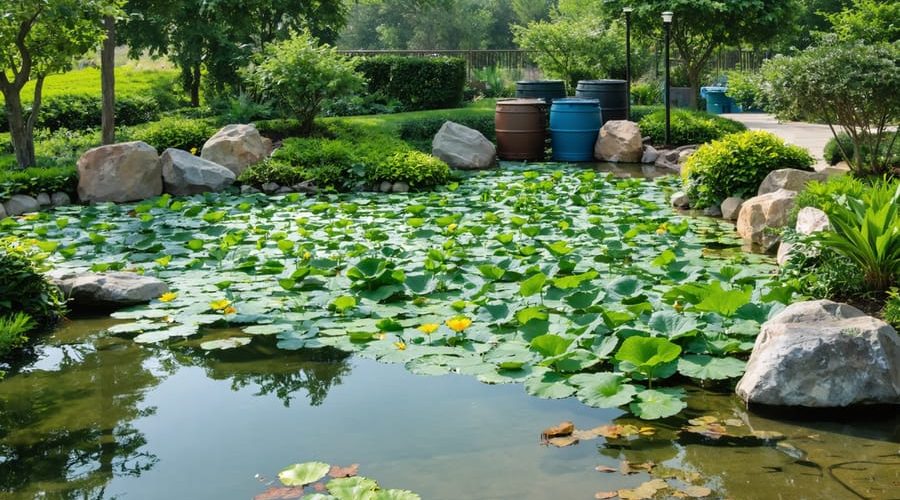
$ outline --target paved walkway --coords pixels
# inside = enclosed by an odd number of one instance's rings
[[[738,113],[736,114],[725,114],[721,116],[743,123],[748,129],[769,131],[780,137],[789,143],[806,148],[817,161],[820,166],[824,166],[823,153],[824,147],[832,137],[832,133],[828,125],[799,122],[778,122],[773,115],[762,113]]]

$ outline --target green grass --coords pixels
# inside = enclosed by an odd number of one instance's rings
[[[116,67],[116,91],[118,96],[137,95],[170,90],[178,76],[178,72],[173,70],[140,70],[130,66]],[[42,92],[42,98],[47,99],[61,95],[101,95],[100,70],[97,68],[86,68],[61,74],[50,75],[45,80]],[[23,102],[30,103],[33,99],[35,81],[31,80],[22,91]],[[0,104],[5,101],[0,95]]]

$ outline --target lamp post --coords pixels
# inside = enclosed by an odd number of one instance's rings
[[[627,6],[622,8],[625,15],[626,25],[626,120],[631,120],[630,109],[630,104],[631,96],[630,92],[631,84],[631,54],[630,41],[631,19],[631,14],[634,8]]]
[[[670,110],[671,106],[670,99],[670,37],[671,25],[673,17],[673,12],[667,11],[662,13],[662,17],[664,26],[665,37],[664,41],[665,49],[665,90],[664,94],[665,102],[665,146],[670,145],[671,124],[670,115]]]

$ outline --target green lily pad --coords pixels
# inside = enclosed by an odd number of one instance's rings
[[[328,492],[339,500],[354,500],[369,499],[373,498],[375,491],[378,487],[377,483],[373,480],[363,477],[352,477],[333,479],[326,484],[326,488]]]
[[[640,418],[647,420],[652,420],[674,416],[681,412],[688,405],[682,400],[684,393],[679,389],[668,389],[649,390],[645,390],[637,394],[637,399],[630,406],[631,411]]]
[[[604,408],[614,408],[630,403],[637,392],[636,387],[626,383],[624,375],[612,373],[598,373],[584,376],[579,380],[580,387],[575,396],[584,403],[590,406]]]
[[[279,472],[278,476],[280,481],[287,486],[303,486],[314,483],[325,477],[330,469],[330,465],[322,462],[307,462],[295,464]]]
[[[701,355],[693,354],[687,355],[678,360],[678,372],[683,375],[689,377],[704,380],[722,380],[740,377],[744,373],[746,366],[746,361],[731,357],[720,358],[707,355]]]

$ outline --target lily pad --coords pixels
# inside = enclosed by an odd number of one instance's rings
[[[278,473],[279,480],[286,486],[302,486],[313,483],[325,477],[329,471],[331,466],[322,462],[308,462],[302,463],[294,464]]]

